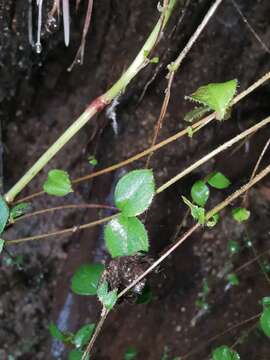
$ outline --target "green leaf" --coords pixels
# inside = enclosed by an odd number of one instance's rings
[[[47,194],[57,196],[64,196],[73,191],[68,173],[62,170],[55,169],[50,171],[49,171],[47,179],[43,185],[43,189]]]
[[[204,107],[199,107],[194,109],[186,114],[184,117],[184,121],[192,123],[194,121],[200,118],[206,113],[210,111],[210,108],[207,106],[202,106]]]
[[[0,197],[0,234],[2,233],[6,225],[9,218],[9,209],[5,201],[1,195]]]
[[[206,222],[207,227],[211,228],[215,226],[218,222],[220,218],[220,215],[218,214],[214,214],[208,221],[207,219],[207,224]]]
[[[240,360],[240,358],[239,354],[228,347],[229,346],[224,345],[215,349],[212,354],[212,360]]]
[[[80,348],[87,344],[92,336],[95,328],[95,324],[88,324],[81,327],[74,336],[73,340],[73,344],[77,347],[75,348]]]
[[[148,61],[151,63],[155,64],[159,63],[159,57],[157,56],[152,58]]]
[[[135,347],[131,346],[126,350],[124,357],[124,360],[131,360],[135,359],[138,353]]]
[[[200,223],[198,224],[204,225],[205,223],[205,209],[196,205],[192,204],[185,196],[182,196],[182,198],[185,204],[188,205],[191,211],[191,214],[194,219]]]
[[[77,350],[73,350],[69,352],[68,356],[68,360],[82,360],[83,355],[83,351]],[[89,360],[89,355],[87,354],[85,358],[85,360]]]
[[[53,337],[62,342],[65,342],[66,338],[65,334],[52,322],[49,325],[49,331],[52,337]]]
[[[265,335],[270,338],[270,309],[269,307],[265,307],[262,314],[261,313],[260,320],[260,325]]]
[[[204,105],[209,107],[216,112],[216,118],[219,120],[223,120],[227,112],[230,107],[232,100],[236,92],[237,84],[237,80],[232,80],[222,83],[212,83],[201,87],[195,92],[190,96],[186,98],[199,102]]]
[[[116,206],[120,209],[125,216],[130,217],[136,216],[141,214],[148,209],[153,199],[155,191],[155,187],[153,174],[152,170],[144,169],[142,170],[134,170],[128,173],[121,178],[118,182],[116,186],[115,193],[115,202]]]
[[[25,214],[31,210],[31,204],[29,203],[20,203],[16,205],[10,210],[10,214],[9,218],[11,222],[12,221],[21,216]]]
[[[247,210],[247,209],[239,207],[232,210],[232,215],[235,221],[239,222],[243,222],[249,219],[250,215],[250,211]]]
[[[101,275],[104,270],[104,265],[100,264],[83,264],[77,269],[72,278],[71,283],[71,288],[74,293],[81,295],[96,295],[99,281]]]
[[[88,158],[88,162],[93,166],[96,166],[98,163],[97,159],[93,156],[89,156]]]
[[[208,186],[203,181],[199,180],[198,179],[193,185],[191,189],[191,196],[194,202],[198,205],[202,207],[205,205],[209,197],[210,193]]]
[[[113,308],[117,301],[117,289],[113,289],[112,291],[108,291],[108,284],[106,280],[99,285],[97,292],[97,295],[100,301],[106,309],[110,310]]]
[[[240,252],[241,247],[239,243],[238,242],[233,240],[229,240],[228,243],[228,248],[231,254],[235,254]]]
[[[0,254],[1,254],[4,248],[5,241],[2,239],[0,239]]]
[[[211,174],[210,175],[207,182],[208,182],[208,184],[217,189],[224,189],[228,187],[231,183],[229,179],[224,175],[220,172],[215,172]]]
[[[148,236],[145,228],[142,222],[138,219],[134,217],[129,218],[122,215],[120,215],[116,218],[115,218],[108,223],[105,228],[105,240],[107,248],[113,258],[120,256],[130,256],[135,254],[141,251],[147,252],[149,248]]]
[[[238,286],[239,284],[240,283],[238,278],[236,274],[234,273],[232,273],[228,275],[227,278],[228,281],[230,285],[234,286]]]

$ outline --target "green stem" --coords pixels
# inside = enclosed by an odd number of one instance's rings
[[[161,15],[159,20],[140,51],[132,63],[126,71],[112,87],[104,94],[95,99],[80,116],[55,142],[37,161],[9,191],[5,195],[5,200],[10,204],[14,199],[28,184],[44,167],[62,148],[92,117],[100,111],[122,92],[123,92],[132,79],[137,75],[140,70],[146,66],[149,62],[145,55],[147,53],[151,51],[155,46],[160,33],[167,23],[175,7],[178,0],[171,0],[165,10],[167,13]]]

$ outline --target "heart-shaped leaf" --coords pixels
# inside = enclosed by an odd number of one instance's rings
[[[57,196],[64,196],[71,192],[73,192],[70,179],[68,173],[62,170],[56,169],[49,171],[47,179],[43,185],[43,189],[47,194]]]

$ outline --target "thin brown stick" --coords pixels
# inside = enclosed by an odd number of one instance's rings
[[[270,54],[270,50],[269,48],[263,41],[251,25],[236,2],[233,0],[231,0],[232,3],[238,13],[243,21],[246,25],[249,30],[256,39],[260,44],[265,51],[269,54]]]
[[[107,205],[95,204],[68,204],[66,205],[61,205],[54,207],[38,210],[31,213],[29,213],[17,218],[18,219],[13,220],[13,222],[17,222],[34,216],[46,214],[46,213],[51,212],[68,209],[84,209],[89,208],[100,209],[117,210],[115,207]]]
[[[100,333],[100,332],[107,317],[109,313],[109,310],[104,307],[103,308],[101,314],[100,319],[93,335],[84,353],[83,352],[82,360],[85,360],[87,355],[90,354],[90,353],[97,338]]]
[[[248,267],[259,259],[263,256],[269,253],[270,252],[270,248],[257,255],[253,258],[240,266],[236,269],[235,268],[234,273],[238,273],[245,269],[247,267]]]
[[[70,66],[67,70],[67,71],[71,72],[74,66],[74,65],[78,64],[83,65],[84,60],[84,56],[86,39],[91,21],[93,6],[93,0],[88,0],[88,4],[86,16],[84,24],[82,36],[80,45],[75,56],[74,60]],[[78,4],[76,4],[76,9],[78,6]]]
[[[176,72],[171,72],[169,75],[167,88],[166,88],[165,92],[165,96],[163,101],[162,106],[157,123],[155,127],[154,134],[151,145],[152,148],[156,143],[159,134],[160,128],[161,130],[163,120],[167,111],[168,106],[170,98],[171,92],[171,88],[175,73]],[[148,168],[152,156],[154,152],[150,152],[147,159],[145,168]]]
[[[269,146],[270,142],[270,137],[264,146],[264,147],[257,161],[252,173],[250,180],[253,179],[264,156],[266,151]],[[244,196],[243,199],[243,206],[246,206],[248,197],[248,191],[247,191]]]
[[[88,223],[76,226],[75,226],[61,230],[59,230],[52,232],[44,234],[36,235],[17,239],[4,241],[6,245],[9,245],[16,244],[25,242],[30,241],[39,240],[56,236],[61,236],[76,232],[87,228],[91,228],[95,226],[100,225],[104,223],[109,221],[119,215],[117,214],[110,216]]]
[[[208,11],[200,24],[194,33],[189,40],[186,46],[185,47],[178,56],[176,60],[173,63],[173,71],[177,71],[181,64],[184,59],[189,52],[196,41],[212,17],[223,0],[216,0],[212,5]]]
[[[270,123],[270,116],[263,120],[253,126],[242,132],[228,141],[219,146],[215,149],[197,161],[169,180],[161,186],[156,190],[156,193],[159,193],[165,190],[172,185],[193,171],[197,168],[202,165],[221,152],[226,150],[233,145],[249,135],[257,131],[263,127]]]
[[[96,177],[113,171],[124,166],[129,164],[146,156],[150,153],[159,149],[179,139],[188,133],[189,130],[185,129],[162,141],[154,146],[147,149],[125,160],[113,165],[93,173],[77,178],[72,181],[73,184],[77,184],[91,179]],[[254,91],[263,84],[270,79],[270,72],[268,72],[249,87],[234,98],[231,105],[234,105],[240,101]],[[192,125],[192,129],[196,129],[206,125],[215,119],[215,113],[212,113]],[[15,204],[20,202],[27,201],[44,194],[45,193],[42,191],[37,192],[22,198],[16,201]]]

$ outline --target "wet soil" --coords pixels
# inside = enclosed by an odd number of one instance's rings
[[[137,359],[158,360],[167,352],[169,360],[181,355],[183,359],[209,359],[212,347],[224,344],[235,345],[243,360],[269,360],[269,340],[256,328],[256,319],[241,325],[240,323],[261,312],[260,299],[269,294],[270,282],[256,261],[239,272],[240,286],[227,287],[226,275],[269,248],[270,179],[266,178],[249,193],[249,205],[251,219],[246,226],[236,224],[230,217],[231,208],[223,212],[221,223],[211,230],[197,232],[166,260],[155,274],[148,278],[154,296],[149,304],[121,303],[109,316],[94,349],[93,360],[123,359],[126,348],[133,345],[138,351]],[[10,42],[2,52],[1,73],[6,74],[6,81],[0,80],[3,162],[3,187],[7,190],[23,173],[84,109],[90,101],[109,87],[130,63],[157,19],[156,1],[123,2],[112,0],[95,3],[92,24],[87,40],[84,65],[67,74],[66,69],[72,62],[78,46],[86,7],[84,1],[78,15],[72,12],[71,46],[67,50],[63,44],[61,31],[51,34],[44,34],[44,49],[40,56],[33,53],[25,38],[27,11],[9,1],[14,18],[22,13],[21,30],[18,35],[12,30],[6,35]],[[101,308],[95,298],[75,296],[70,290],[70,278],[77,267],[83,263],[107,261],[102,228],[94,228],[63,237],[27,243],[9,248],[13,257],[21,257],[20,267],[11,263],[9,255],[5,253],[1,256],[0,289],[0,359],[67,359],[67,351],[58,342],[52,342],[47,328],[50,321],[56,322],[62,330],[74,331],[87,322],[97,322]],[[111,123],[104,112],[91,121],[50,163],[22,194],[27,195],[40,190],[49,169],[58,168],[65,169],[74,178],[94,171],[87,158],[95,153],[99,169],[125,159],[150,145],[166,87],[166,64],[173,60],[198,25],[212,1],[191,1],[181,24],[174,29],[181,12],[181,5],[172,20],[170,28],[156,51],[161,57],[160,67],[154,80],[145,88],[157,66],[152,64],[135,79],[122,96],[116,109],[118,136],[114,132]],[[203,84],[238,78],[240,91],[268,71],[269,55],[249,31],[229,0],[224,2],[184,62],[173,83],[171,100],[159,138],[164,139],[186,127],[182,116],[193,107],[183,99]],[[248,180],[259,155],[269,136],[267,127],[241,145],[217,157],[157,197],[147,215],[146,225],[151,243],[151,258],[155,258],[171,244],[183,219],[186,210],[181,201],[181,195],[187,195],[193,182],[215,170],[223,171],[231,180],[233,185],[225,191],[213,191],[209,203],[210,208]],[[265,85],[235,107],[230,120],[211,124],[191,138],[184,138],[156,152],[151,160],[157,184],[161,184],[210,150],[269,114],[269,85]],[[145,166],[145,158],[121,170],[76,186],[75,192],[62,199],[44,196],[32,200],[33,209],[40,209],[62,204],[96,203],[111,204],[115,182],[124,172]],[[108,215],[110,211],[82,210],[67,210],[46,216],[38,216],[19,222],[8,230],[4,237],[13,239],[78,225]],[[270,44],[269,16],[270,4],[267,0],[238,0],[238,4],[265,43]],[[208,279],[210,291],[207,297],[208,311],[203,311],[195,305],[200,296],[204,279]],[[240,254],[231,256],[228,247],[228,240],[236,240],[242,245]],[[180,234],[193,223],[189,218],[181,227]],[[19,49],[20,41],[24,43],[18,55],[13,48]],[[220,336],[225,331],[236,324],[240,325]],[[270,158],[267,152],[264,163]]]

